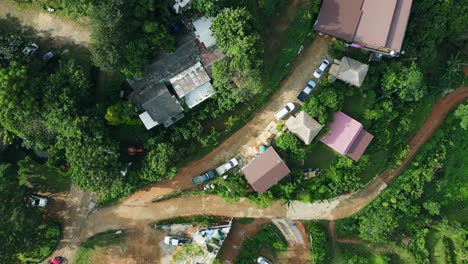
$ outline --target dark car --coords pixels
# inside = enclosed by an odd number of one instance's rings
[[[47,63],[51,61],[57,57],[57,53],[56,53],[53,51],[48,51],[50,52],[45,53],[42,58],[45,63]]]
[[[304,102],[310,97],[312,93],[315,89],[317,86],[316,82],[312,80],[310,80],[305,87],[300,93],[297,98],[298,98],[299,101]]]
[[[208,181],[215,178],[217,176],[215,172],[212,170],[209,171],[201,175],[194,177],[192,180],[193,185],[195,185],[196,186]]]

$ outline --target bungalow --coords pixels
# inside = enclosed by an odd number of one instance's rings
[[[296,116],[292,116],[288,119],[285,126],[308,146],[321,130],[324,127],[309,115],[303,111],[300,111]]]
[[[315,30],[342,39],[355,47],[363,47],[381,54],[392,56],[396,56],[401,53],[402,45],[404,39],[413,0],[323,0],[321,8],[316,22],[314,26]]]
[[[256,192],[260,194],[265,192],[278,182],[285,177],[291,172],[285,163],[279,156],[276,152],[273,147],[269,147],[266,151],[262,153],[253,161],[242,169],[242,171],[245,176],[247,180]]]
[[[339,63],[340,64],[333,64],[330,69],[329,73],[333,76],[340,80],[352,85],[359,87],[361,86],[369,69],[369,65],[360,62],[347,57],[343,57]]]
[[[364,129],[361,123],[355,120],[342,112],[334,113],[334,120],[329,125],[330,132],[319,140],[340,154],[350,157],[353,161],[358,161],[370,143],[373,138],[373,136]]]

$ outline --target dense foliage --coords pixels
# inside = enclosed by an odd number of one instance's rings
[[[430,241],[434,235],[446,237],[453,244],[454,263],[466,258],[467,244],[461,241],[468,231],[466,220],[462,216],[466,208],[460,212],[457,203],[467,203],[466,165],[452,170],[453,163],[466,164],[466,149],[468,142],[468,133],[457,124],[457,120],[451,116],[444,126],[428,144],[424,146],[408,169],[398,177],[396,181],[373,202],[360,213],[340,225],[343,233],[354,234],[358,233],[361,238],[367,241],[384,243],[397,244],[410,250],[418,263],[426,263],[435,248],[432,248]],[[454,217],[450,215],[453,209],[457,212]],[[401,243],[409,238],[409,244]]]
[[[91,50],[94,64],[104,70],[114,70],[121,71],[129,78],[143,75],[145,67],[151,57],[162,50],[170,50],[174,48],[175,44],[174,37],[169,33],[168,29],[169,11],[165,1],[148,0],[134,1],[110,0],[96,2],[92,9],[90,16],[93,23],[92,42]]]
[[[254,95],[259,93],[262,86],[261,80],[263,44],[256,21],[250,11],[245,8],[229,8],[224,12],[219,14],[213,22],[211,28],[216,41],[217,46],[228,56],[225,59],[217,62],[213,65],[213,70],[214,86],[218,96],[223,99],[217,100],[220,108],[223,109],[232,110],[235,104],[249,99]]]
[[[2,202],[0,205],[0,220],[2,224],[0,227],[0,239],[2,242],[2,247],[0,247],[0,262],[5,263],[15,263],[18,261],[22,263],[40,262],[52,252],[59,237],[59,227],[55,224],[45,222],[42,218],[39,209],[29,206],[29,200],[24,200],[24,196],[29,195],[29,191],[25,186],[20,186],[17,178],[15,169],[10,164],[0,163],[0,197]]]

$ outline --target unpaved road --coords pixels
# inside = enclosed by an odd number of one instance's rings
[[[178,198],[156,203],[149,203],[129,204],[125,202],[118,205],[100,210],[88,218],[86,229],[83,233],[83,239],[110,229],[123,228],[133,228],[140,225],[145,225],[157,220],[167,219],[178,216],[187,216],[195,214],[203,214],[238,217],[269,218],[287,218],[297,220],[312,220],[316,219],[333,220],[347,217],[357,212],[375,199],[386,187],[388,182],[398,175],[404,166],[409,163],[411,159],[422,145],[441,124],[451,109],[468,98],[468,87],[463,87],[456,90],[445,97],[438,99],[434,106],[433,110],[424,124],[411,141],[411,152],[403,161],[402,165],[398,167],[389,174],[385,173],[373,180],[361,190],[351,194],[343,195],[329,201],[316,202],[312,203],[294,202],[289,208],[280,201],[274,202],[271,208],[259,209],[247,199],[242,199],[238,202],[226,203],[222,198],[215,196],[199,196]]]
[[[255,139],[267,126],[270,122],[275,120],[274,113],[288,102],[297,102],[296,97],[303,88],[304,84],[310,79],[315,69],[320,63],[325,56],[329,46],[332,43],[330,38],[323,36],[317,36],[311,45],[309,44],[296,59],[286,80],[283,81],[280,86],[271,97],[270,101],[260,110],[256,114],[247,124],[222,143],[221,145],[199,160],[192,162],[181,168],[176,176],[170,180],[157,183],[141,189],[135,193],[123,203],[127,205],[139,205],[150,202],[156,198],[177,190],[192,188],[193,186],[191,181],[193,177],[217,166],[237,155],[244,145],[248,145],[248,142]]]
[[[21,9],[17,8],[19,4],[11,0],[0,0],[0,18],[17,19],[22,24],[33,28],[37,31],[39,36],[46,38],[54,39],[55,42],[59,42],[63,44],[74,44],[87,47],[90,43],[90,34],[89,29],[86,28],[64,19],[54,14],[50,14],[45,11],[37,13],[37,10],[30,10],[26,8]]]

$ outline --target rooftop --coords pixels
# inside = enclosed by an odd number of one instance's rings
[[[178,41],[179,43],[177,48],[174,52],[161,55],[157,61],[148,66],[143,77],[134,79],[128,81],[132,88],[137,91],[145,88],[153,83],[158,83],[171,78],[193,65],[199,61],[199,55],[200,51],[193,34],[184,34]]]
[[[197,88],[205,84],[211,80],[203,66],[200,62],[195,63],[195,64],[176,75],[169,80],[173,87],[179,98],[184,98],[183,97]]]
[[[347,57],[343,57],[339,65],[333,64],[332,67],[334,69],[330,69],[330,74],[343,81],[355,86],[360,87],[362,84],[368,71],[369,66],[368,65],[352,59]]]
[[[139,91],[133,92],[129,97],[132,102],[139,108],[145,111],[140,117],[140,118],[148,129],[158,124],[163,124],[167,127],[184,116],[182,115],[183,108],[177,100],[168,90],[163,84],[153,84]],[[150,116],[154,123],[151,123],[148,118]]]
[[[292,116],[288,119],[286,123],[286,127],[299,138],[308,146],[316,136],[321,130],[323,126],[314,119],[309,115],[303,111],[300,111],[296,116]]]
[[[214,91],[210,82],[208,82],[203,85],[197,88],[185,96],[185,102],[189,108],[192,108],[211,97],[214,93]]]
[[[412,4],[412,0],[387,0],[383,1],[379,0],[323,0],[315,28],[317,30],[335,36],[349,42],[354,42],[375,48],[381,48],[390,49],[400,53],[405,34]]]
[[[212,17],[206,17],[204,16],[192,22],[195,29],[195,34],[198,40],[207,48],[211,47],[211,46],[215,45],[215,39],[212,35],[212,31],[211,31],[210,27],[214,18]]]
[[[269,147],[266,151],[262,153],[253,161],[242,169],[242,171],[250,185],[260,194],[265,192],[278,182],[285,177],[291,172],[285,163],[279,156],[276,152],[273,147]]]
[[[372,139],[374,137],[363,129],[362,124],[342,112],[338,112],[334,114],[334,120],[329,125],[330,132],[319,140],[342,155],[347,155],[356,161],[360,158]]]

